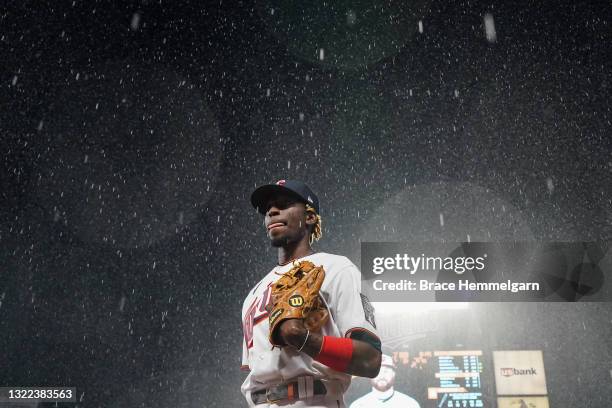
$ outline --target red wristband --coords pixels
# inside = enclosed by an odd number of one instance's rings
[[[320,352],[314,359],[319,362],[337,371],[345,372],[352,358],[353,348],[352,340],[348,338],[343,338],[328,336],[324,336]]]

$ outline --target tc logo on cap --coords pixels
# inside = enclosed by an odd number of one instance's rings
[[[282,179],[280,181],[279,179],[276,183],[276,185],[284,186],[286,181],[287,180]]]

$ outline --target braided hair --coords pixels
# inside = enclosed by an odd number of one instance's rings
[[[313,241],[318,241],[322,236],[322,227],[321,229],[322,220],[320,215],[316,213],[316,210],[311,206],[307,204],[306,207],[306,211],[307,213],[311,213],[315,215],[317,220],[313,227],[312,231],[309,238],[309,244],[312,245]]]

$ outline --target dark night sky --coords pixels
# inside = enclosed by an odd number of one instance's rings
[[[316,249],[345,255],[358,262],[360,240],[400,241],[609,240],[612,234],[611,64],[611,7],[609,2],[442,2],[330,2],[306,6],[282,1],[244,2],[86,1],[13,2],[0,10],[0,45],[3,69],[0,78],[0,119],[2,166],[0,184],[0,385],[74,385],[82,391],[80,407],[129,407],[156,402],[163,406],[208,407],[243,406],[240,385],[241,303],[247,291],[275,264],[275,256],[247,199],[255,186],[282,178],[304,179],[321,197],[324,237]],[[463,339],[487,350],[544,349],[551,407],[602,407],[612,399],[611,311],[608,304],[475,305],[467,318],[484,336]],[[449,347],[446,339],[462,331],[453,325],[430,335],[432,343]]]

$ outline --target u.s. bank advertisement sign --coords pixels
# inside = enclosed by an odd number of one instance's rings
[[[530,351],[523,350],[519,351],[493,351],[495,374],[496,389],[498,395],[546,395],[547,391],[542,351]]]

